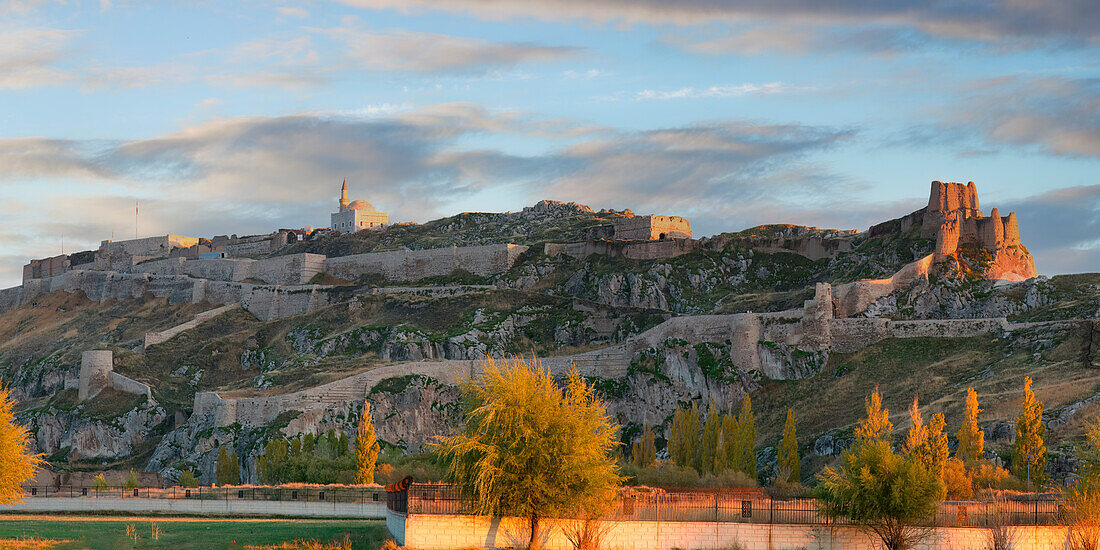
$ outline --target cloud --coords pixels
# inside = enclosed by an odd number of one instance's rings
[[[730,2],[711,0],[562,0],[555,2],[532,2],[525,0],[453,0],[446,2],[427,0],[343,0],[345,4],[368,9],[390,9],[405,13],[437,11],[468,14],[490,20],[529,18],[552,21],[591,20],[599,23],[701,25],[717,21],[738,24],[751,22],[822,27],[846,25],[864,26],[873,25],[912,30],[934,37],[992,43],[1007,42],[1018,44],[1056,42],[1084,43],[1095,42],[1100,38],[1100,6],[1093,0],[1067,0],[1055,3],[1008,0],[979,1],[911,0],[872,2],[853,0],[826,0],[814,2],[799,0],[752,0],[745,2]]]
[[[724,221],[724,230],[712,224],[708,229],[728,231],[732,225],[750,224],[749,211],[767,206],[779,207],[786,202],[784,197],[811,196],[824,199],[827,188],[834,186],[823,169],[810,179],[796,170],[806,155],[828,149],[844,142],[854,135],[854,130],[790,125],[771,125],[745,121],[723,121],[629,133],[619,133],[578,143],[558,153],[553,162],[560,173],[537,192],[553,192],[572,199],[613,206],[627,201],[630,207],[644,211],[667,211]]]
[[[751,26],[738,25],[723,30],[715,36],[679,33],[670,34],[662,37],[661,41],[693,52],[718,55],[718,54],[759,55],[773,53],[788,55],[801,55],[824,52],[870,52],[887,55],[891,55],[915,48],[924,42],[915,33],[892,27],[846,26],[818,27],[808,24],[771,23]]]
[[[722,221],[726,230],[751,218],[747,214],[781,206],[787,196],[825,196],[825,187],[838,188],[818,172],[811,180],[794,170],[806,156],[844,142],[852,131],[800,126],[767,125],[746,121],[720,121],[635,132],[623,132],[564,119],[541,119],[516,111],[490,111],[477,104],[457,103],[415,108],[368,108],[365,113],[302,113],[290,115],[216,118],[158,137],[115,142],[64,141],[27,138],[0,140],[5,192],[34,206],[5,212],[5,217],[41,238],[14,249],[33,258],[52,251],[54,235],[84,235],[90,247],[103,238],[132,231],[132,199],[141,198],[143,235],[168,232],[199,235],[269,231],[276,227],[326,224],[340,182],[346,177],[355,194],[390,212],[395,220],[423,221],[455,212],[455,205],[486,192],[508,197],[517,207],[545,198],[563,198],[603,206],[703,216]],[[477,142],[533,140],[544,145],[541,152],[518,156],[492,147],[470,148],[471,138]],[[65,192],[43,192],[41,180],[66,180]],[[545,148],[546,137],[562,145]]]
[[[0,172],[0,181],[33,180],[52,178],[76,178],[97,179],[113,177],[110,169],[99,162],[94,148],[90,144],[85,146],[73,141],[38,138],[0,138],[0,164],[3,168]]]
[[[44,28],[28,28],[0,33],[0,89],[16,89],[63,83],[72,80],[73,76],[58,64],[69,49],[71,41],[82,33],[78,31]]]
[[[346,57],[355,68],[376,71],[427,72],[481,72],[491,69],[507,68],[524,63],[555,61],[578,54],[581,50],[573,47],[545,46],[529,43],[498,43],[485,40],[434,33],[427,33],[396,30],[378,32],[346,27],[320,31],[344,44]]]
[[[1002,205],[999,210],[1006,215],[1010,210],[1017,213],[1022,241],[1036,258],[1037,267],[1040,273],[1075,273],[1100,271],[1100,184],[1069,187],[1050,191]]]
[[[645,100],[650,99],[662,100],[675,99],[708,98],[737,97],[751,95],[769,95],[785,93],[802,89],[797,87],[789,86],[779,82],[774,82],[763,84],[757,84],[749,83],[737,85],[712,86],[705,88],[685,87],[674,90],[644,90],[635,94],[635,99]]]
[[[1100,79],[1004,77],[972,82],[960,108],[948,110],[941,114],[940,127],[949,130],[946,135],[964,136],[975,134],[989,145],[1018,147],[1052,155],[1092,158],[1100,157]]]
[[[284,6],[276,7],[276,10],[279,14],[291,17],[302,18],[308,18],[310,15],[309,11],[302,8]]]

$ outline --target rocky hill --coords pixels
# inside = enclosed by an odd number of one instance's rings
[[[458,421],[454,375],[485,356],[524,353],[582,363],[621,424],[624,443],[636,437],[645,423],[658,426],[660,448],[675,406],[713,399],[726,410],[751,393],[758,411],[760,471],[766,475],[787,407],[798,410],[806,480],[844,447],[861,412],[861,397],[879,384],[892,411],[900,414],[916,392],[929,410],[946,412],[949,424],[957,423],[967,386],[976,387],[985,410],[981,419],[994,454],[1005,455],[1024,375],[1032,376],[1046,405],[1052,452],[1068,455],[1084,420],[1100,410],[1100,273],[997,281],[974,258],[1026,252],[1022,244],[983,237],[960,231],[960,245],[948,252],[941,235],[925,232],[926,208],[860,233],[776,224],[692,241],[664,257],[639,259],[620,254],[547,254],[546,242],[599,241],[602,228],[632,214],[545,201],[520,212],[464,214],[427,223],[318,239],[290,245],[276,255],[312,252],[335,256],[372,251],[508,243],[531,246],[506,271],[482,276],[463,271],[422,280],[323,281],[343,289],[331,304],[297,315],[264,322],[243,309],[230,310],[159,343],[145,346],[145,334],[177,326],[217,303],[174,303],[150,296],[96,302],[79,291],[47,293],[0,315],[0,376],[20,400],[20,417],[31,426],[38,448],[60,469],[140,468],[173,477],[183,468],[194,468],[210,481],[219,445],[232,445],[242,459],[242,475],[256,480],[255,459],[268,439],[337,430],[352,434],[362,398],[370,399],[381,439],[411,452]],[[113,350],[114,372],[152,387],[153,401],[113,390],[83,402],[76,396],[82,350]],[[877,331],[874,338],[852,336],[855,325]],[[261,423],[249,408],[275,406]],[[983,220],[974,200],[963,220]],[[1051,460],[1052,469],[1067,469],[1067,460]],[[851,316],[841,311],[852,302],[861,305]],[[993,261],[1002,270],[1027,270]]]

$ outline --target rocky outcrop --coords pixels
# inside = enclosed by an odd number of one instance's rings
[[[108,419],[89,418],[83,406],[73,410],[50,408],[45,411],[38,411],[28,418],[24,418],[34,434],[34,445],[38,452],[49,455],[67,450],[67,459],[74,461],[82,461],[108,459],[115,460],[131,456],[136,448],[151,438],[153,434],[169,417],[163,407],[147,404],[133,409],[119,416]]]
[[[958,183],[933,181],[928,205],[925,210],[922,226],[922,236],[936,239],[935,252],[938,262],[949,256],[959,257],[960,252],[970,255],[977,265],[970,266],[989,279],[1021,280],[1035,277],[1037,273],[1033,258],[1021,243],[1017,218],[1014,212],[1005,217],[1000,216],[998,209],[992,209],[989,217],[984,217],[979,207],[974,181],[965,185]]]

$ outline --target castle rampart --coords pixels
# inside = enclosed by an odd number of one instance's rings
[[[355,280],[366,274],[379,274],[390,280],[401,281],[415,281],[426,277],[448,275],[459,268],[481,276],[487,276],[508,270],[519,255],[527,250],[528,246],[509,244],[488,245],[417,250],[404,250],[361,254],[324,259],[324,273],[347,280]]]
[[[78,399],[82,401],[94,398],[104,390],[108,388],[121,392],[142,395],[146,396],[148,403],[153,400],[150,387],[113,371],[113,352],[106,350],[91,350],[82,352],[81,365],[79,373]]]
[[[619,218],[614,221],[614,238],[620,240],[653,240],[676,239],[690,239],[692,235],[689,221],[679,216],[645,215]]]

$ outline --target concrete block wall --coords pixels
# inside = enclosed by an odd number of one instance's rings
[[[792,550],[803,548],[826,550],[873,550],[877,541],[865,530],[852,526],[653,521],[607,522],[602,529],[606,531],[603,547],[625,550],[721,549],[737,545],[744,550]],[[424,550],[464,548],[510,548],[526,542],[527,528],[523,518],[494,518],[478,516],[408,514],[401,523],[399,514],[394,514],[395,518],[386,522],[392,533],[401,532],[403,545]],[[935,528],[916,546],[917,550],[970,550],[987,547],[987,530],[978,528],[945,528]],[[1055,550],[1068,548],[1068,530],[1063,527],[1016,527],[1016,550]],[[577,521],[544,519],[540,526],[544,534],[544,547],[548,550],[573,550],[565,531],[577,529]]]

